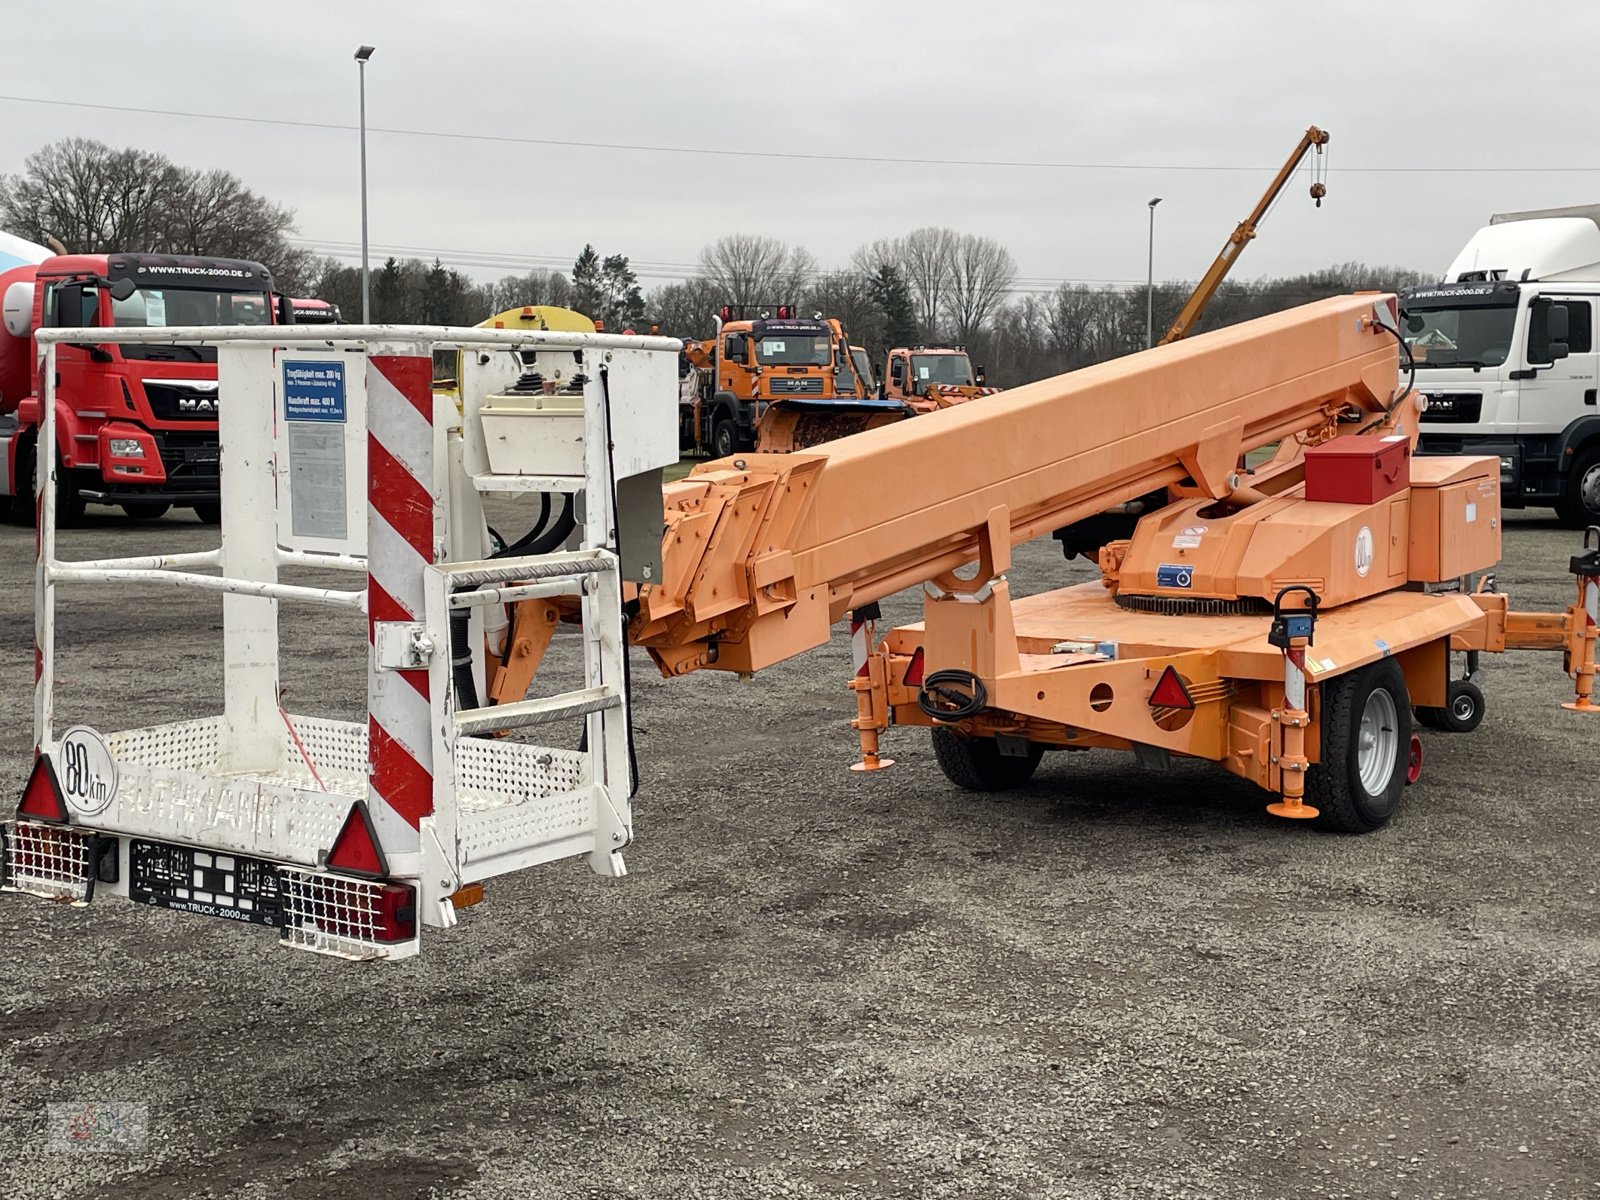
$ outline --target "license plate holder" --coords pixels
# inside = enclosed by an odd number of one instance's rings
[[[267,860],[142,839],[130,839],[128,897],[136,903],[238,922],[281,928],[285,925],[284,880],[278,865]]]

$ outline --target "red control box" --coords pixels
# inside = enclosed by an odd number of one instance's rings
[[[1305,474],[1305,496],[1306,500],[1356,504],[1370,504],[1399,492],[1410,485],[1410,438],[1406,435],[1371,436],[1356,435],[1340,437],[1307,449],[1304,456]]]

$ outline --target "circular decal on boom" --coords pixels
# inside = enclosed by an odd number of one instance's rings
[[[105,741],[98,732],[86,726],[74,726],[65,733],[56,754],[57,773],[65,802],[78,816],[93,817],[104,811],[115,797],[117,786],[116,764]]]
[[[1362,526],[1356,535],[1354,553],[1354,561],[1358,576],[1365,578],[1370,571],[1374,560],[1374,539],[1370,527]]]

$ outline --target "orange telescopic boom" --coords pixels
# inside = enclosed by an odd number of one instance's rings
[[[749,454],[705,464],[668,490],[664,582],[644,591],[636,637],[670,673],[706,666],[753,671],[827,640],[829,624],[853,608],[935,578],[977,558],[983,545],[1002,557],[1010,547],[1191,476],[1224,496],[1239,456],[1260,446],[1330,426],[1334,415],[1347,407],[1375,415],[1393,398],[1398,374],[1397,342],[1373,321],[1376,296],[1337,298],[1226,329],[1192,341],[1088,368],[834,442],[815,452],[776,456]]]

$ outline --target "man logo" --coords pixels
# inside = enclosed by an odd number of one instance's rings
[[[213,396],[191,396],[187,397],[179,397],[177,401],[177,412],[187,414],[203,414],[214,415],[217,411],[217,399]]]

